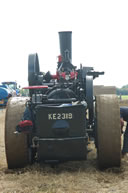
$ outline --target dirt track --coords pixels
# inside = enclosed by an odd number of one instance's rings
[[[69,162],[64,164],[60,164],[58,167],[54,168],[44,165],[39,166],[38,164],[21,169],[15,170],[8,170],[6,163],[4,147],[4,120],[5,110],[0,110],[0,193],[38,193],[42,192],[55,193],[64,193],[62,192],[76,193],[128,193],[128,158],[122,161],[122,165],[120,169],[118,168],[109,169],[105,171],[101,171],[97,168],[96,153],[95,148],[90,154],[89,152],[88,161],[74,162]]]

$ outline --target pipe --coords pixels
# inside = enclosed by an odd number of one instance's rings
[[[64,32],[59,32],[59,36],[60,48],[60,52],[62,57],[62,61],[70,62],[71,64],[72,60],[72,32],[70,31],[62,31]]]

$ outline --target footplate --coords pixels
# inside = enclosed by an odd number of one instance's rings
[[[38,161],[40,162],[45,161],[49,162],[47,161],[55,160],[59,162],[60,161],[77,160],[85,160],[86,158],[87,153],[86,146],[87,145],[86,142],[87,141],[86,138],[82,137],[78,137],[80,138],[69,138],[47,139],[41,139],[39,140],[38,157]]]

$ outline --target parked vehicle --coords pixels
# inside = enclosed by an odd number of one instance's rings
[[[11,91],[7,88],[3,87],[3,85],[0,85],[0,106],[6,106],[7,103],[9,98],[12,96]]]
[[[13,97],[19,96],[20,94],[20,92],[18,88],[17,87],[17,83],[14,81],[5,81],[7,82],[2,82],[0,86],[0,106],[6,106],[7,103],[9,98],[12,96]]]
[[[15,81],[4,81],[6,82],[2,82],[2,84],[5,88],[9,88],[11,90],[12,96],[19,96],[20,93],[18,88],[17,87],[17,82]]]

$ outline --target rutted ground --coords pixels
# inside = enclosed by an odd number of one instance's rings
[[[47,165],[41,165],[36,164],[32,166],[29,166],[23,169],[12,170],[8,170],[6,163],[4,145],[4,126],[5,110],[0,109],[0,114],[0,193],[38,193],[42,192],[55,193],[69,192],[70,193],[114,193],[112,192],[119,193],[128,193],[128,159],[122,160],[122,165],[120,169],[117,168],[109,169],[105,171],[101,171],[97,168],[96,153],[95,148],[90,154],[89,152],[88,161],[73,162],[69,162],[64,164],[61,164],[55,168],[52,168]]]

